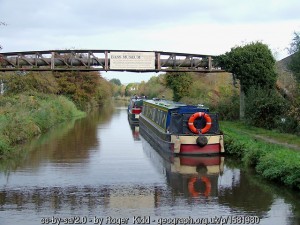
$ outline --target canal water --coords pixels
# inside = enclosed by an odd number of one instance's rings
[[[268,183],[262,180],[250,171],[241,170],[239,163],[227,157],[174,157],[166,155],[162,155],[156,150],[140,135],[138,126],[130,126],[127,119],[126,107],[108,107],[81,119],[64,124],[31,142],[15,158],[0,163],[0,225],[72,224],[255,224],[288,225],[300,224],[300,194],[284,187]]]

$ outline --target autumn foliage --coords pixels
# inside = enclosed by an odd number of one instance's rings
[[[63,95],[73,101],[79,109],[88,111],[92,108],[100,105],[112,95],[111,90],[111,84],[100,76],[99,72],[53,72],[55,73],[47,72],[40,73],[38,72],[31,72],[29,73],[9,74],[3,73],[0,78],[4,84],[4,91],[6,95],[12,95],[26,92]]]

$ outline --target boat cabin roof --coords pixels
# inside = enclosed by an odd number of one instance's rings
[[[190,111],[188,110],[196,109],[196,108],[204,111],[208,111],[208,108],[203,106],[204,105],[188,105],[183,103],[177,102],[161,99],[154,99],[152,100],[145,100],[144,102],[152,104],[157,106],[161,108],[163,108],[167,110],[180,109],[184,109]]]

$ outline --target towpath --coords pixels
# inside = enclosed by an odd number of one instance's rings
[[[222,121],[221,124],[221,129],[223,125],[224,126],[230,126],[230,128],[234,129],[239,132],[242,133],[247,134],[253,137],[253,138],[261,140],[266,142],[275,144],[299,151],[300,151],[300,138],[299,136],[286,133],[280,133],[276,131],[272,131],[260,128],[249,126],[244,124],[240,122],[234,122]]]

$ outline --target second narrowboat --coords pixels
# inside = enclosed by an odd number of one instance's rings
[[[184,155],[201,155],[218,154],[224,152],[224,146],[223,135],[219,128],[218,119],[218,114],[209,112],[209,109],[201,105],[188,105],[181,103],[171,101],[156,99],[151,100],[144,100],[143,105],[143,110],[139,118],[140,134],[148,141],[160,149],[177,154]]]
[[[138,124],[139,122],[139,118],[140,114],[142,111],[143,106],[143,102],[144,98],[139,97],[135,96],[130,99],[130,102],[128,106],[128,117],[130,124]]]

